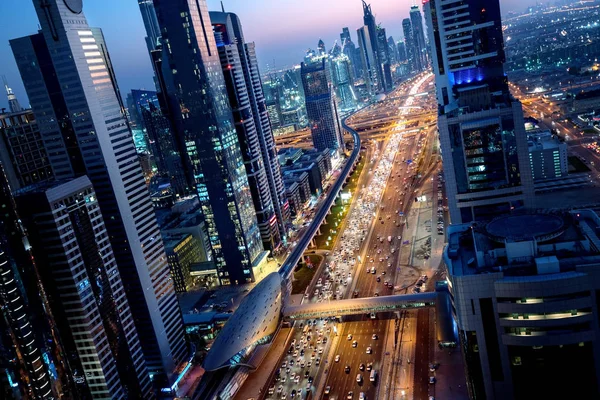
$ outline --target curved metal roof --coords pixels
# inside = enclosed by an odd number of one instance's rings
[[[282,280],[278,272],[273,272],[257,284],[253,290],[243,299],[235,313],[231,317],[218,335],[204,361],[203,365],[206,370],[211,371],[237,364],[242,364],[245,358],[256,343],[276,332],[281,318],[282,298]]]

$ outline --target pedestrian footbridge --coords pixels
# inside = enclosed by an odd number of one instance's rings
[[[374,297],[358,298],[318,303],[309,303],[292,306],[285,306],[283,313],[284,318],[290,320],[301,320],[321,318],[365,314],[390,312],[429,307],[435,307],[436,303],[440,297],[439,292],[427,292],[425,293],[406,295],[393,295]]]

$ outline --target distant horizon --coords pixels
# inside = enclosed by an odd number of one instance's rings
[[[343,27],[348,27],[356,45],[356,31],[362,24],[362,0],[332,0],[325,2],[319,0],[281,1],[274,4],[269,0],[224,0],[225,11],[236,13],[242,22],[246,42],[256,42],[258,60],[263,74],[267,72],[267,67],[279,69],[299,64],[308,48],[316,49],[318,40],[322,38],[328,50],[338,41]],[[151,65],[144,40],[145,32],[137,3],[133,0],[126,2],[119,0],[105,0],[101,3],[88,0],[84,4],[84,12],[91,26],[101,28],[104,33],[123,99],[133,89],[155,90]],[[30,107],[8,40],[36,33],[39,25],[32,1],[22,0],[3,0],[0,4],[0,13],[3,17],[3,23],[0,28],[0,75],[4,75],[23,107]],[[383,0],[370,0],[376,19],[397,42],[402,38],[401,20],[407,17],[413,0],[401,0],[394,2]],[[536,4],[536,0],[499,0],[504,14],[510,11],[523,11],[527,6]],[[217,0],[207,0],[209,10],[221,11],[221,2]],[[0,96],[0,108],[9,107],[3,87]]]

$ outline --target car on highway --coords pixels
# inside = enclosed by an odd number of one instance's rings
[[[352,344],[352,347],[355,348],[357,347],[358,343],[355,339]]]
[[[372,354],[372,347],[368,346],[370,347],[367,347],[366,352],[366,354]]]
[[[351,391],[349,391],[346,398],[348,400],[352,400],[353,398],[353,392]]]
[[[430,376],[429,379],[429,384],[435,384],[436,382],[436,378],[434,376]]]
[[[344,369],[345,373],[348,374],[350,372],[351,368],[349,365],[346,365]]]
[[[335,356],[335,361],[336,363],[340,361],[340,355],[339,354]]]
[[[360,392],[359,399],[360,400],[366,400],[366,397],[364,392]]]
[[[331,386],[326,386],[324,393],[324,394],[328,395],[326,394],[330,394],[331,390]]]
[[[372,369],[372,363],[367,363],[366,369],[367,371],[371,371]]]
[[[347,340],[349,341],[352,340],[352,334],[348,334],[347,336]]]
[[[377,334],[373,334],[372,337],[373,340],[377,340],[378,339],[378,335]]]
[[[357,383],[361,384],[363,380],[363,379],[361,374],[357,374],[356,381]]]

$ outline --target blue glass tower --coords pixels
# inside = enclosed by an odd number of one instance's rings
[[[176,139],[185,151],[184,157],[188,182],[195,188],[201,204],[202,215],[207,228],[214,260],[222,284],[240,284],[253,281],[253,263],[263,251],[262,243],[252,200],[251,192],[225,86],[221,64],[205,0],[155,0],[154,4],[161,30],[163,55],[162,72],[167,96],[171,107]]]

